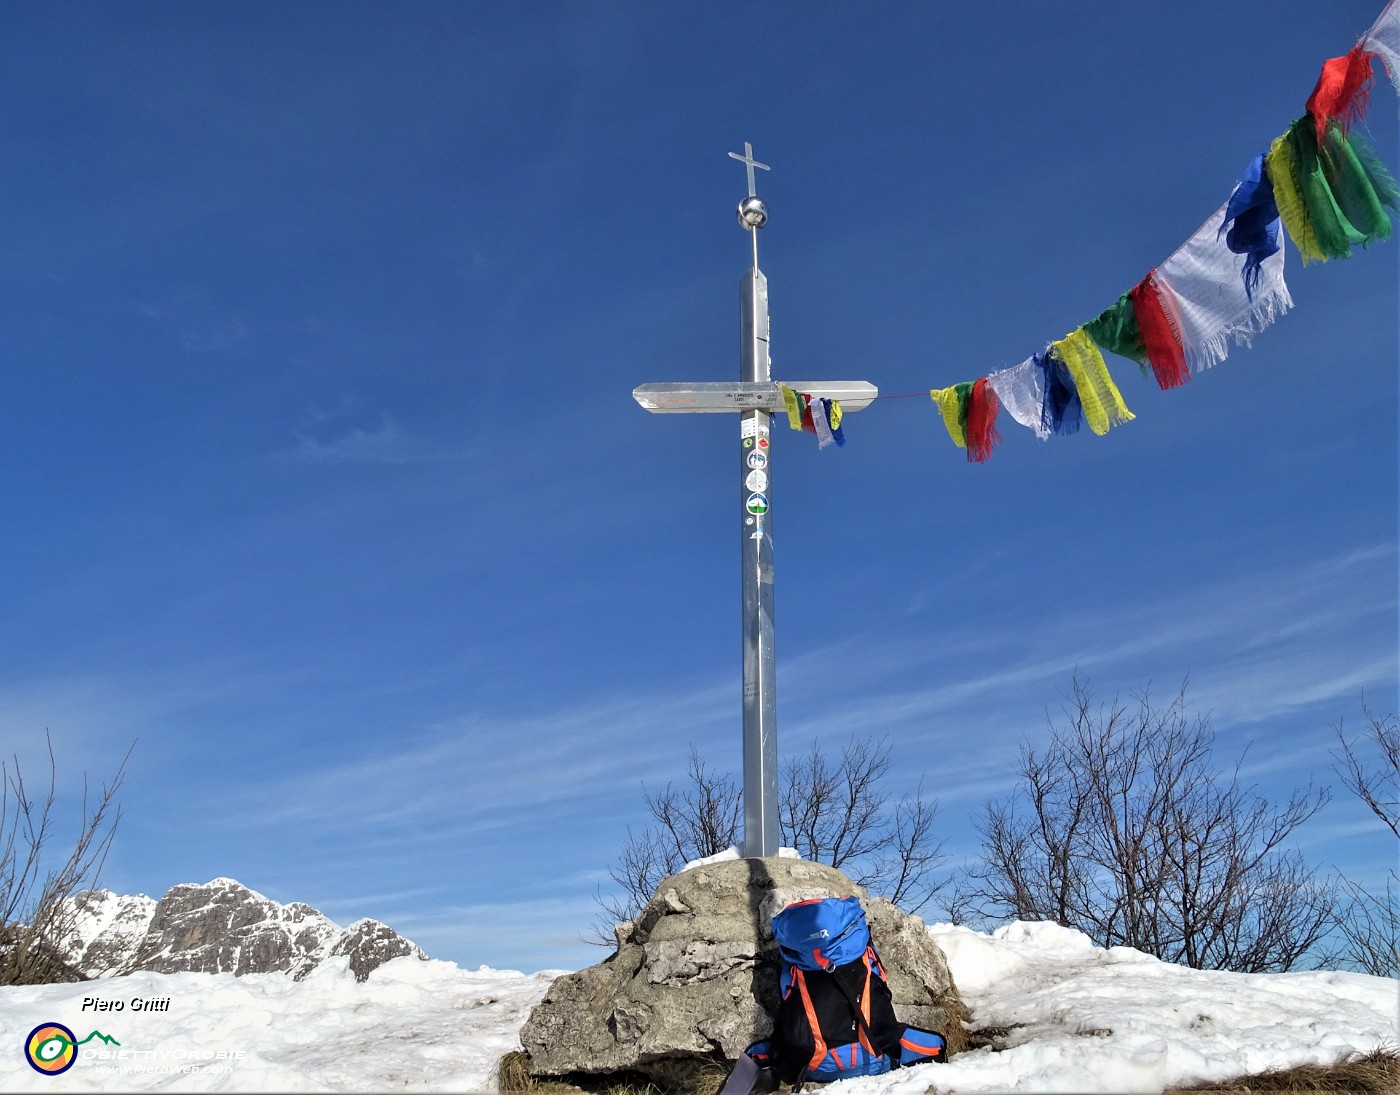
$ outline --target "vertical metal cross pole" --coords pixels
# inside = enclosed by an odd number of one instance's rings
[[[738,205],[739,223],[752,234],[753,263],[741,281],[741,336],[739,382],[670,382],[642,384],[632,392],[639,405],[653,413],[740,413],[741,557],[743,663],[744,857],[776,856],[779,842],[777,775],[773,560],[771,533],[771,473],[770,418],[785,407],[781,386],[771,380],[767,280],[758,267],[757,232],[767,220],[767,210],[755,194],[754,168],[770,169],[753,159],[751,145],[746,142],[744,155],[728,153],[748,168],[748,197]],[[787,386],[810,397],[839,401],[844,411],[853,412],[867,407],[879,394],[875,386],[865,381],[791,381]]]
[[[740,446],[740,482],[743,507],[741,550],[743,702],[744,857],[776,856],[779,844],[777,770],[773,558],[770,515],[771,481],[770,412],[755,408],[741,413]],[[752,158],[752,145],[746,141],[744,157],[729,153],[747,165],[749,193],[738,209],[740,222],[752,236],[753,264],[741,281],[741,327],[740,382],[770,383],[768,283],[758,265],[757,232],[767,220],[766,210],[755,194],[754,167],[769,169]]]

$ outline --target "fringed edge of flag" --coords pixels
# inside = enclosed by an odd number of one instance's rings
[[[972,385],[967,405],[965,432],[967,454],[969,462],[985,462],[1001,439],[996,426],[996,419],[1000,405],[995,389],[990,385],[987,378],[981,378]]]
[[[1391,0],[1360,40],[1359,44],[1380,58],[1397,93],[1400,94],[1400,51],[1400,7],[1396,0]]]
[[[1165,390],[1181,386],[1191,380],[1191,369],[1187,361],[1175,299],[1169,288],[1158,281],[1155,268],[1128,293],[1142,335],[1148,363],[1160,389]]]
[[[1372,60],[1375,55],[1358,42],[1347,54],[1325,60],[1317,82],[1307,101],[1306,111],[1313,116],[1316,139],[1319,147],[1325,142],[1328,125],[1334,123],[1345,133],[1351,124],[1364,119],[1369,103],[1369,91],[1372,81]]]
[[[1286,286],[1281,283],[1274,290],[1254,298],[1248,315],[1197,345],[1186,347],[1186,359],[1191,369],[1200,372],[1226,360],[1232,345],[1252,346],[1253,338],[1267,329],[1280,317],[1290,310],[1294,303]]]
[[[1032,430],[1041,441],[1047,440],[1051,434],[1042,421],[1043,392],[1038,372],[1031,357],[1016,365],[994,372],[987,377],[988,384],[999,398],[1000,404],[1017,423]]]
[[[1369,138],[1359,131],[1348,135],[1348,142],[1381,205],[1393,212],[1400,212],[1400,185],[1381,158]]]

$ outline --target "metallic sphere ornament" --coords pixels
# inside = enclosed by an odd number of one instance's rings
[[[763,202],[756,197],[748,196],[739,203],[737,211],[738,219],[742,227],[752,230],[763,227],[766,222],[768,215],[766,207]]]

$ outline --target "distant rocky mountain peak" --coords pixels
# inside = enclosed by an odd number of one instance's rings
[[[84,891],[69,899],[73,915],[73,930],[60,944],[72,965],[93,979],[136,972],[287,973],[298,981],[328,957],[346,957],[357,980],[364,981],[373,969],[398,956],[428,957],[419,947],[376,920],[362,919],[343,929],[311,906],[298,901],[283,905],[229,878],[220,877],[203,884],[185,883],[173,887],[158,901],[144,895],[120,896],[105,890]]]

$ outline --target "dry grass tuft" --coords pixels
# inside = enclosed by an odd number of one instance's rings
[[[1269,1071],[1202,1086],[1171,1089],[1163,1095],[1321,1095],[1395,1095],[1400,1089],[1400,1053],[1392,1049],[1378,1049],[1368,1054],[1331,1066],[1306,1065]]]
[[[727,1071],[719,1071],[719,1065],[699,1061],[684,1071],[683,1087],[670,1089],[642,1077],[630,1076],[571,1076],[578,1084],[561,1079],[536,1077],[531,1074],[529,1057],[525,1052],[517,1050],[504,1055],[497,1064],[497,1084],[502,1095],[670,1095],[683,1091],[687,1095],[715,1095],[727,1077]]]
[[[517,1050],[506,1054],[498,1063],[497,1070],[498,1089],[504,1095],[579,1095],[582,1089],[554,1080],[534,1078],[529,1071],[529,1056],[522,1051]]]
[[[975,1046],[965,1025],[971,1018],[971,1013],[960,999],[950,999],[941,1004],[949,1020],[943,1025],[947,1028],[939,1031],[945,1039],[945,1061]]]

